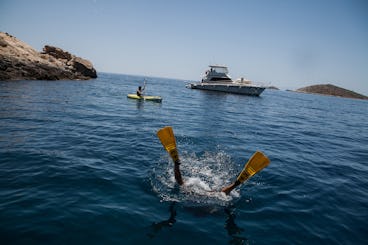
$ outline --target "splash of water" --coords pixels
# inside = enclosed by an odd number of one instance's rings
[[[162,201],[170,201],[183,202],[190,205],[219,205],[223,206],[227,205],[232,201],[240,196],[238,190],[234,190],[231,194],[227,196],[220,190],[234,180],[238,172],[238,167],[225,152],[219,150],[215,152],[206,152],[202,155],[198,157],[195,153],[181,152],[181,169],[184,181],[184,185],[180,187],[175,183],[173,168],[173,164],[170,158],[166,156],[161,158],[152,172],[151,181],[153,190],[158,194]]]

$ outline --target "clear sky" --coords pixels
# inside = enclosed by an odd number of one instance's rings
[[[362,0],[230,0],[226,1],[210,0],[125,0],[118,1],[108,0],[31,0],[0,0],[0,31],[7,32],[39,50],[47,44],[59,47],[76,55],[90,60],[98,71],[149,76],[175,78],[187,80],[199,80],[209,64],[222,64],[227,65],[233,78],[244,77],[254,81],[276,86],[282,89],[293,89],[314,84],[329,83],[368,95],[368,1]]]

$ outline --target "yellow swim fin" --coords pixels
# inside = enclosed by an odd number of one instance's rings
[[[270,162],[270,161],[267,156],[265,156],[262,152],[256,151],[253,155],[248,161],[244,168],[241,172],[237,178],[237,182],[238,180],[241,184],[242,183],[267,166]]]
[[[176,142],[172,127],[168,126],[161,129],[157,132],[157,135],[165,149],[169,154],[173,160],[174,162],[178,163],[180,162],[178,152],[176,146]]]

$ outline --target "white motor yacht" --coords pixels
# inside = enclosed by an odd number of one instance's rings
[[[228,69],[226,66],[214,65],[210,65],[208,70],[205,73],[200,83],[192,83],[188,86],[193,89],[209,90],[216,91],[241,94],[247,95],[258,96],[264,91],[265,87],[261,86],[253,85],[250,81],[243,78],[233,81],[229,75]]]

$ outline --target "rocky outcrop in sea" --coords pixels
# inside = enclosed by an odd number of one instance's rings
[[[367,100],[368,98],[368,97],[363,95],[343,88],[330,84],[318,84],[320,85],[315,85],[309,86],[302,88],[297,89],[296,92],[311,93],[316,94],[320,94],[334,96],[349,98],[359,99],[363,99]]]
[[[97,77],[97,73],[90,61],[76,56],[59,48],[47,45],[44,47],[42,52],[37,51],[29,45],[14,37],[7,33],[0,32],[0,80],[81,80],[85,80]]]

